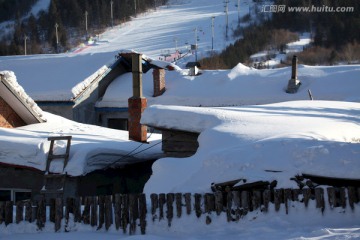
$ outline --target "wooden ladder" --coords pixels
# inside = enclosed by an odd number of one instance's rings
[[[46,164],[46,168],[44,178],[44,185],[41,191],[44,194],[63,194],[66,176],[67,174],[63,172],[67,165],[69,158],[70,149],[72,136],[59,136],[57,137],[49,137],[47,141],[51,141],[48,155]],[[51,173],[50,171],[50,167],[51,163],[54,159],[64,159],[63,169],[62,173]],[[67,142],[66,150],[65,154],[54,154],[54,147],[55,141],[59,141],[62,140],[66,140]]]

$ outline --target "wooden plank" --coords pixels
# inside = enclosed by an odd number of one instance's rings
[[[164,193],[160,193],[159,196],[159,221],[163,219],[164,217],[164,206],[166,202],[166,198]]]
[[[61,221],[63,217],[63,203],[62,198],[56,198],[55,203],[55,232],[58,232],[61,228]]]
[[[195,193],[194,198],[195,206],[194,204],[195,209],[195,213],[198,218],[200,217],[202,213],[201,206],[201,196],[202,198],[201,194],[196,194]]]
[[[80,197],[76,197],[74,200],[74,220],[75,222],[79,222],[80,224],[81,220],[81,199]]]
[[[297,202],[299,201],[299,196],[301,193],[301,189],[292,189],[292,201]]]
[[[185,200],[186,210],[187,215],[190,215],[191,213],[191,193],[185,193],[184,196]]]
[[[247,191],[241,191],[241,195],[240,193],[241,199],[241,206],[244,212],[244,214],[248,214],[247,213],[250,209],[250,193]]]
[[[197,141],[199,134],[200,133],[194,133],[181,131],[171,130],[167,130],[163,129],[162,131],[163,141],[171,140],[174,141],[186,141],[193,142]]]
[[[204,196],[205,213],[212,213],[210,212],[215,211],[215,195],[210,193],[206,193]]]
[[[113,223],[113,216],[112,199],[110,194],[109,196],[105,196],[104,202],[105,214],[105,229],[108,230]]]
[[[96,197],[89,197],[90,205],[90,225],[93,227],[98,225],[98,198]]]
[[[271,196],[271,194],[270,190],[267,189],[263,191],[263,210],[264,212],[268,212],[269,204]]]
[[[357,195],[356,196],[356,191],[355,187],[348,187],[348,191],[349,205],[353,211],[354,209],[354,204],[358,202]]]
[[[89,197],[85,197],[84,200],[84,209],[82,215],[82,217],[81,217],[84,224],[90,224],[90,212],[91,198]]]
[[[179,152],[183,151],[188,152],[196,152],[199,146],[197,143],[187,142],[178,142],[166,141],[168,142],[163,142],[162,147],[163,151],[167,152],[168,151],[174,151]]]
[[[5,220],[5,202],[0,202],[0,226]]]
[[[130,225],[129,234],[132,235],[136,233],[136,221],[138,214],[138,203],[137,205],[138,198],[137,194],[129,194],[129,217]]]
[[[334,209],[332,208],[336,207],[337,203],[335,202],[337,201],[336,198],[335,189],[332,187],[328,187],[327,190],[328,196],[328,200],[330,209]]]
[[[324,193],[324,189],[322,188],[315,188],[315,194],[316,204],[316,208],[320,208],[322,213],[324,212],[325,206]]]
[[[231,191],[226,193],[226,198],[227,202],[226,203],[226,207],[227,221],[229,222],[234,221],[234,218],[232,216],[232,210],[233,202],[232,193]]]
[[[46,206],[45,201],[46,200],[43,199],[39,200],[37,206],[38,204],[37,215],[37,225],[40,230],[45,226],[46,218]]]
[[[345,209],[346,207],[346,199],[347,201],[346,197],[346,193],[345,188],[344,189],[343,187],[339,189],[340,197],[340,206]]]
[[[147,226],[146,218],[147,210],[146,199],[146,195],[144,194],[140,194],[139,199],[139,211],[140,225],[141,233],[143,236],[146,232],[146,224]]]
[[[4,217],[4,221],[6,226],[12,223],[13,223],[13,202],[11,201],[7,201],[5,202]]]
[[[292,193],[291,189],[284,189],[284,201],[286,213],[287,215],[289,212],[289,203],[292,199]]]
[[[50,210],[49,217],[50,222],[56,223],[55,222],[55,214],[56,210],[55,206],[56,204],[56,199],[53,198],[49,200],[49,206]]]
[[[104,206],[105,201],[104,196],[99,196],[98,199],[98,205],[99,209],[98,218],[98,225],[97,229],[101,229],[103,226],[105,222],[105,204]],[[95,198],[92,198],[92,202],[94,199]]]
[[[166,196],[167,213],[166,216],[168,220],[168,225],[170,228],[172,220],[174,215],[173,213],[174,213],[173,205],[174,199],[174,194],[172,193],[168,193]]]
[[[307,188],[303,188],[305,189],[302,189],[303,197],[303,199],[305,207],[308,207],[309,200],[311,196],[311,189]]]
[[[238,185],[232,188],[234,190],[242,191],[243,190],[256,190],[254,189],[260,190],[264,190],[268,188],[270,184],[268,181],[256,181],[258,182],[247,183],[240,185]]]
[[[182,214],[182,205],[183,207],[182,200],[182,193],[176,193],[175,195],[176,209],[177,217],[180,218]]]
[[[280,209],[280,206],[283,200],[283,189],[275,189],[274,192],[274,200],[275,210],[277,213]]]
[[[115,226],[116,230],[119,230],[121,225],[121,211],[122,199],[120,194],[115,194],[114,197],[114,210]]]
[[[129,196],[127,195],[122,195],[122,207],[123,205],[122,212],[122,225],[123,233],[126,233],[127,231],[127,227],[129,223]]]
[[[216,191],[214,195],[215,197],[215,210],[217,215],[220,215],[223,210],[224,210],[223,201],[223,193],[219,191],[217,193]]]
[[[157,194],[154,193],[150,195],[151,201],[151,207],[152,221],[156,221],[154,220],[158,218],[158,217],[156,213],[157,210],[159,206],[159,199]]]
[[[32,203],[30,201],[26,201],[24,204],[25,208],[25,221],[30,222],[31,224],[32,220]],[[0,211],[0,216],[1,214],[1,210]],[[1,215],[0,217],[1,219]],[[1,221],[0,223],[1,225]],[[1,206],[0,208],[1,209]]]
[[[22,221],[24,220],[23,215],[24,206],[22,201],[18,201],[16,204],[16,223],[18,224]]]
[[[258,190],[254,190],[252,196],[252,204],[253,210],[259,209],[261,205],[262,196],[262,192]]]

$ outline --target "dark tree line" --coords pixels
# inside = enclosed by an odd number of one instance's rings
[[[0,41],[0,55],[9,55],[24,54],[25,50],[25,41],[27,41],[27,53],[32,54],[64,51],[84,40],[84,37],[99,34],[107,27],[128,21],[131,17],[145,12],[150,9],[166,4],[168,0],[51,0],[48,11],[42,11],[36,16],[31,15],[27,20],[20,20],[22,16],[29,11],[36,0],[16,0],[12,1],[0,0],[0,10],[8,10],[7,16],[0,15],[5,20],[15,20],[14,31],[12,35],[5,35]],[[9,2],[16,2],[17,6],[21,6],[21,8],[10,7]],[[56,29],[57,29],[59,45],[57,44]],[[111,7],[112,5],[113,18],[111,18]],[[87,21],[87,32],[86,29],[86,19]],[[20,11],[19,9],[25,9]]]

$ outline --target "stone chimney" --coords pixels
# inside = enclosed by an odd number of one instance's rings
[[[165,69],[154,68],[153,71],[153,84],[154,88],[153,97],[156,97],[162,95],[165,91]]]
[[[292,63],[292,72],[291,79],[289,80],[286,92],[289,93],[296,93],[301,84],[300,80],[297,78],[297,74],[298,62],[297,56],[293,56]]]
[[[128,103],[129,115],[128,121],[129,133],[129,139],[140,142],[147,142],[147,126],[140,124],[141,116],[143,112],[147,106],[147,99],[143,97],[142,92],[142,54],[132,53],[132,63],[133,85],[133,96],[128,99]]]

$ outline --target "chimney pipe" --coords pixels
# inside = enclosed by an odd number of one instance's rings
[[[165,69],[158,68],[154,68],[153,71],[153,84],[154,88],[153,97],[156,97],[162,95],[165,91]]]
[[[128,120],[129,126],[129,139],[140,142],[147,142],[147,126],[140,124],[141,116],[143,112],[147,106],[147,99],[143,97],[142,92],[142,54],[133,53],[132,58],[132,63],[133,85],[133,96],[128,99],[129,116]]]
[[[288,82],[288,84],[286,92],[289,93],[296,93],[301,84],[300,79],[299,81],[297,77],[298,73],[298,60],[297,56],[293,56],[292,63],[292,71],[291,78]]]

